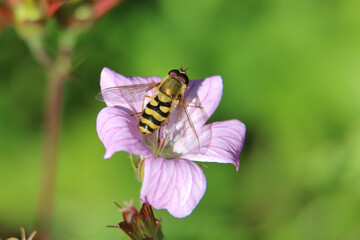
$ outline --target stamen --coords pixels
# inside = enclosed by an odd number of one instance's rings
[[[160,151],[161,153],[163,149],[166,141],[166,139],[162,139],[162,141],[160,145]]]
[[[157,132],[156,130],[156,135],[147,135],[143,136],[143,140],[146,144],[149,147],[153,149],[153,153],[155,157],[161,157],[168,160],[174,160],[181,156],[181,153],[176,153],[173,148],[177,140],[176,138],[178,137],[175,132],[170,130],[170,131],[163,128],[160,128]]]
[[[173,142],[175,134],[173,132],[170,134],[165,133],[167,132],[163,132],[159,133],[160,131],[158,133],[158,139],[156,145],[154,156],[159,157],[162,155],[163,150],[169,148],[173,146]]]

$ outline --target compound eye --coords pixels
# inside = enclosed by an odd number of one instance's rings
[[[179,75],[181,73],[177,70],[172,70],[170,71],[169,71],[168,75],[173,76],[171,77],[175,77]]]
[[[189,82],[189,80],[186,74],[179,74],[177,77],[177,79],[188,86]]]

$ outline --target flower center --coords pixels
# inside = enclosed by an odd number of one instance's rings
[[[167,160],[175,160],[179,158],[182,154],[183,153],[178,153],[174,152],[174,145],[176,141],[174,133],[166,134],[168,133],[164,132],[157,131],[157,133],[145,136],[144,139],[145,144],[152,150],[155,157],[161,157]]]

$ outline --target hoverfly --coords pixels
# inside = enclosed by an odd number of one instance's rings
[[[109,101],[115,104],[117,103],[139,101],[139,96],[145,96],[142,100],[142,112],[133,113],[132,116],[136,116],[140,115],[139,124],[140,131],[145,135],[151,134],[156,130],[166,126],[169,122],[169,118],[176,109],[176,113],[175,120],[171,121],[173,124],[177,124],[176,119],[181,118],[178,116],[185,114],[196,138],[198,145],[199,143],[199,138],[189,114],[187,107],[195,107],[203,109],[203,107],[187,105],[184,100],[184,94],[186,89],[189,89],[189,79],[185,70],[182,65],[181,68],[172,70],[158,83],[153,83],[129,85],[112,87],[104,89],[96,95],[96,99],[102,101]],[[147,96],[145,92],[149,92],[154,89],[152,96]],[[150,98],[150,101],[145,105],[145,98]]]

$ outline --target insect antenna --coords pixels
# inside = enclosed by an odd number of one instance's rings
[[[181,73],[185,73],[186,75],[186,71],[190,68],[188,66],[185,70],[184,68],[184,64],[182,64],[179,70]]]

